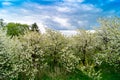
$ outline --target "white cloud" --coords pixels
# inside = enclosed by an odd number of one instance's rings
[[[67,27],[72,26],[68,23],[68,19],[66,18],[54,17],[53,20],[58,23],[62,26],[66,26]]]
[[[19,10],[23,13],[29,13],[29,10],[22,8]]]
[[[85,5],[85,4],[81,6],[83,10],[91,10],[95,9],[93,5]]]
[[[66,7],[57,7],[56,9],[60,12],[70,12],[72,10],[70,8]]]
[[[114,0],[107,0],[111,2],[116,1]]]
[[[65,0],[63,1],[70,2],[83,2],[85,0]]]
[[[5,13],[9,12],[8,11],[4,9],[3,8],[0,12],[5,14]]]
[[[2,3],[3,6],[8,6],[12,5],[12,3],[7,1],[3,2]]]
[[[78,24],[82,26],[81,27],[85,25],[86,24],[88,24],[88,21],[86,20],[81,20],[83,21],[78,21]]]
[[[0,9],[0,14],[1,18],[5,19],[5,21],[10,22],[17,22],[31,24],[35,22],[39,25],[40,29],[42,29],[44,32],[44,26],[59,30],[62,29],[72,29],[70,30],[76,29],[82,26],[88,27],[94,25],[94,22],[95,24],[97,18],[106,13],[101,10],[103,9],[98,8],[93,5],[89,4],[77,3],[76,4],[77,1],[82,2],[85,0],[65,0],[65,2],[59,4],[49,5],[41,5],[37,3],[25,2],[19,7],[11,6],[4,9]],[[111,14],[108,11],[107,15]],[[74,2],[76,3],[72,3],[73,2]]]
[[[59,30],[62,34],[67,36],[76,35],[77,33],[77,31],[75,30]]]
[[[91,4],[80,4],[82,5],[77,5],[77,8],[83,11],[84,11],[97,12],[101,12],[103,10],[99,8],[96,8],[95,6]]]
[[[59,30],[62,34],[68,36],[77,35],[78,33],[78,31],[76,30]],[[91,33],[95,33],[97,31],[93,30],[86,30],[86,32]]]
[[[0,0],[1,1],[22,1],[20,0]]]

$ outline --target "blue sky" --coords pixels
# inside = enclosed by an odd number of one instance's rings
[[[4,22],[17,22],[31,24],[35,22],[36,22],[43,31],[44,27],[48,27],[57,30],[74,30],[78,28],[92,29],[91,27],[99,25],[97,23],[97,19],[101,17],[119,16],[120,14],[120,0],[0,0],[0,18],[2,18],[6,21]]]

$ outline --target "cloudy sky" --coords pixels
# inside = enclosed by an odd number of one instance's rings
[[[92,29],[92,26],[97,26],[97,19],[101,17],[118,16],[120,15],[120,0],[0,0],[0,18],[4,19],[6,23],[7,22],[17,22],[31,24],[35,22],[39,25],[39,26],[43,31],[43,27],[48,27],[57,30],[74,30],[78,28]]]

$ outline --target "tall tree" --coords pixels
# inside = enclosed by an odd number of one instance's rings
[[[69,44],[69,39],[65,37],[65,36],[58,32],[53,30],[48,29],[47,28],[46,33],[44,36],[45,40],[44,38],[44,49],[42,49],[46,52],[43,54],[46,54],[46,62],[48,63],[50,70],[52,70],[56,72],[56,68],[58,69],[62,69],[61,68],[65,70],[63,71],[69,71],[74,70],[75,65],[77,64],[78,60],[72,51],[68,46],[69,45],[68,42]]]
[[[31,30],[34,31],[39,32],[39,29],[37,23],[33,23],[31,27]]]
[[[5,20],[1,19],[0,20],[0,27],[3,27],[4,25],[3,21]]]
[[[12,36],[10,37],[22,35],[29,29],[29,27],[27,24],[13,23],[8,23],[6,26],[7,31],[7,35]]]
[[[77,35],[73,36],[73,46],[74,44],[73,48],[74,46],[74,51],[76,54],[76,55],[80,57],[83,64],[84,65],[88,64],[87,63],[88,60],[90,62],[93,61],[92,58],[93,57],[96,50],[95,51],[96,47],[96,43],[97,41],[95,33],[91,33],[86,31],[87,30],[79,30]]]
[[[119,70],[116,68],[119,68],[120,71],[120,18],[116,17],[111,17],[113,18],[103,18],[99,20],[100,24],[101,24],[100,31],[98,33],[99,38],[101,38],[98,40],[101,40],[101,44],[103,49],[102,48],[101,54],[105,55],[104,56],[104,58],[105,62],[106,62],[115,67],[114,69],[117,69],[117,72]]]

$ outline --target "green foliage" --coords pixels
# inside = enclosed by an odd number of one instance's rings
[[[4,27],[4,22],[3,21],[5,20],[1,19],[0,20],[0,28],[3,27]]]
[[[102,49],[101,54],[105,56],[100,56],[104,58],[103,60],[108,63],[110,63],[108,64],[114,66],[114,67],[119,73],[120,67],[120,18],[113,17],[115,18],[110,18],[106,19],[104,18],[100,20],[101,26],[100,31],[98,33],[99,38],[101,41]]]
[[[31,31],[34,31],[39,32],[39,29],[37,24],[35,23],[33,23],[31,27]]]
[[[0,79],[4,80],[9,79],[16,77],[17,77],[19,70],[20,69],[18,65],[20,63],[19,59],[20,60],[19,56],[18,52],[19,54],[19,49],[20,47],[18,42],[16,41],[18,40],[13,40],[6,36],[6,35],[1,29],[0,31]]]
[[[88,60],[90,64],[91,63],[95,60],[94,59],[93,57],[97,54],[96,50],[98,49],[96,49],[98,45],[97,42],[97,38],[95,34],[93,33],[87,32],[83,30],[78,31],[78,34],[73,37],[73,40],[74,44],[73,45],[75,46],[73,46],[75,54],[81,58],[81,61],[83,65],[86,65],[86,63]]]
[[[87,75],[94,80],[101,80],[102,76],[101,78],[101,70],[97,71],[94,69],[94,65],[88,65],[86,66],[80,66],[80,70],[85,74]]]
[[[7,35],[12,36],[10,37],[16,36],[23,35],[29,28],[27,24],[13,23],[8,23],[6,26],[7,31]]]
[[[59,68],[61,73],[63,72],[67,72],[72,70],[76,67],[75,66],[78,62],[78,58],[76,58],[76,57],[72,51],[72,49],[71,51],[68,45],[69,41],[65,36],[64,36],[60,33],[55,31],[49,30],[47,30],[47,32],[44,36],[44,42],[43,40],[44,44],[43,51],[45,51],[44,55],[45,53],[46,55],[46,61],[49,66],[50,70],[52,69],[54,69],[52,70],[56,72],[56,68]]]
[[[77,35],[73,36],[73,43],[74,41],[72,48],[73,46],[73,50],[76,55],[80,58],[79,64],[80,65],[76,67],[83,72],[83,73],[87,75],[91,78],[95,80],[100,80],[101,78],[101,74],[100,70],[95,71],[95,70],[94,66],[95,67],[101,64],[101,63],[98,58],[99,48],[98,50],[99,42],[97,36],[97,34],[95,33],[91,33],[84,30],[79,30]]]
[[[24,35],[19,37],[19,40],[21,44],[21,57],[22,63],[20,64],[22,68],[21,72],[23,72],[21,73],[26,75],[20,75],[23,77],[28,77],[28,79],[33,79],[35,78],[35,74],[36,76],[40,71],[41,70],[47,65],[44,63],[44,56],[43,52],[41,48],[41,43],[42,43],[41,39],[41,35],[39,33],[33,32],[29,32]]]

